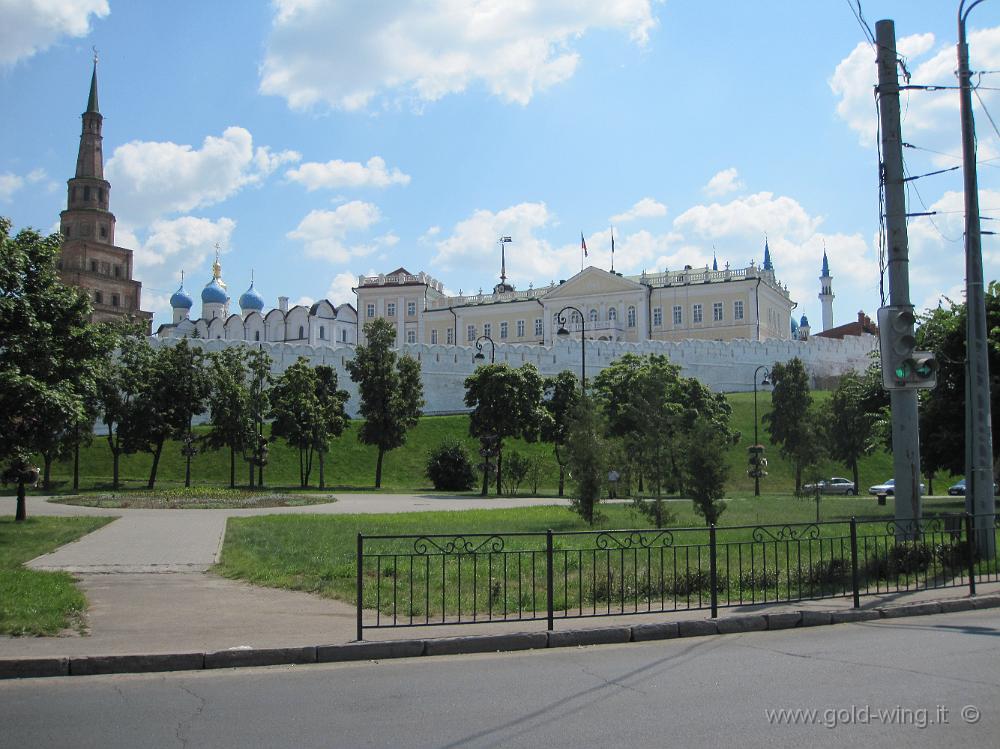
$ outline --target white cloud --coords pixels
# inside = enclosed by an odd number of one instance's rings
[[[292,181],[303,184],[310,192],[322,188],[336,188],[349,187],[354,188],[371,187],[384,188],[395,184],[406,185],[412,179],[397,168],[387,169],[384,159],[375,155],[365,164],[335,160],[324,163],[308,162],[286,172],[286,177]]]
[[[839,63],[829,81],[830,88],[838,98],[836,112],[858,136],[863,146],[874,146],[877,129],[877,112],[873,93],[877,78],[874,50],[866,43],[861,43]],[[947,91],[915,91],[901,93],[903,139],[913,141],[915,133],[925,139],[947,138],[948,142],[958,142],[958,97]],[[906,60],[913,84],[926,85],[955,86],[957,82],[954,72],[957,66],[955,46],[951,39],[938,43],[933,34],[927,33],[900,38],[897,42],[898,51]],[[970,32],[969,41],[975,69],[996,69],[1000,64],[1000,26]],[[979,94],[988,107],[996,100],[996,92],[981,90]],[[936,148],[932,140],[919,145]]]
[[[433,101],[480,83],[492,94],[510,102],[526,104],[536,93],[571,78],[581,58],[571,44],[589,31],[607,29],[627,32],[634,43],[644,45],[657,22],[653,16],[651,0],[524,0],[514,3],[491,1],[469,3],[452,0],[398,0],[392,3],[351,2],[320,3],[309,0],[275,0],[276,13],[261,74],[261,92],[284,97],[293,109],[306,109],[322,103],[345,111],[363,109],[376,97]]]
[[[667,215],[667,207],[654,199],[649,197],[644,197],[637,202],[630,208],[626,211],[615,215],[610,218],[611,222],[617,224],[631,221],[642,218],[648,218],[661,217]]]
[[[24,178],[9,172],[0,174],[0,201],[9,201],[16,192],[22,188],[24,184]]]
[[[139,234],[128,228],[118,227],[116,240],[118,244],[134,248],[137,271],[163,267],[167,273],[172,274],[184,268],[200,271],[207,267],[209,258],[214,255],[214,247],[218,243],[221,249],[229,247],[236,224],[232,219],[222,218],[214,220],[189,216],[168,220],[156,220],[146,229]]]
[[[675,227],[684,232],[691,232],[698,236],[713,239],[735,236],[755,235],[762,238],[765,234],[787,236],[798,241],[803,241],[815,233],[822,218],[810,216],[798,202],[791,198],[782,196],[776,197],[771,192],[761,192],[723,204],[717,203],[693,206],[677,217],[674,222]]]
[[[398,237],[390,233],[361,243],[348,244],[348,235],[365,232],[381,220],[381,213],[376,205],[359,201],[351,201],[332,210],[313,210],[300,222],[297,228],[285,236],[303,242],[307,256],[339,263],[348,262],[351,258],[369,255],[380,249],[393,246],[398,242]]]
[[[233,126],[226,129],[221,136],[206,136],[200,149],[168,142],[129,142],[117,148],[107,163],[107,176],[115,187],[116,211],[128,224],[143,225],[165,214],[185,212],[220,202],[232,196],[245,186],[259,183],[280,165],[298,159],[299,155],[291,150],[274,154],[266,147],[254,148],[251,134],[245,128]]]
[[[357,286],[358,280],[358,275],[350,272],[342,272],[334,276],[326,293],[326,298],[330,300],[335,306],[345,303],[355,306],[357,302],[356,296],[352,289]]]
[[[500,260],[498,237],[510,235],[513,241],[505,247],[508,281],[520,287],[526,287],[529,282],[540,283],[542,279],[554,279],[565,276],[565,268],[572,267],[573,257],[579,262],[580,247],[578,239],[570,245],[557,248],[535,234],[552,226],[555,220],[544,203],[521,203],[496,212],[483,209],[475,211],[470,217],[457,223],[449,236],[435,242],[438,251],[431,261],[432,266],[442,271],[462,270],[465,275],[472,268],[480,269],[478,276],[494,276],[499,280]]]
[[[744,189],[745,185],[739,177],[737,169],[732,167],[715,174],[704,187],[703,191],[711,197],[720,197],[736,191]]]
[[[83,37],[90,33],[91,15],[99,19],[107,16],[110,11],[107,0],[0,0],[0,18],[4,19],[0,27],[0,67],[10,66],[50,47],[62,37]]]

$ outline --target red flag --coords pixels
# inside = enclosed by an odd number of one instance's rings
[[[585,241],[583,233],[581,231],[581,248],[583,252],[585,257],[589,256],[588,255],[587,247]]]

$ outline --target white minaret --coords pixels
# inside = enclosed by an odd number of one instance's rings
[[[822,271],[820,278],[821,284],[821,289],[818,298],[822,306],[822,331],[830,330],[833,326],[833,300],[835,296],[832,290],[832,277],[829,271],[829,266],[826,252],[824,248]]]

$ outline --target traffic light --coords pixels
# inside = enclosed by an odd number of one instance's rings
[[[936,376],[938,364],[932,352],[915,350],[916,342],[914,332],[915,316],[911,305],[890,305],[878,309],[878,315],[883,381],[883,386],[886,390],[933,388],[936,384]]]

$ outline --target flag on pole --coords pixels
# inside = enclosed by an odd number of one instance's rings
[[[611,236],[611,272],[614,272],[614,258],[615,246],[613,233],[613,229],[612,227]]]
[[[581,231],[581,248],[583,252],[585,257],[589,256],[588,253],[583,233]]]

